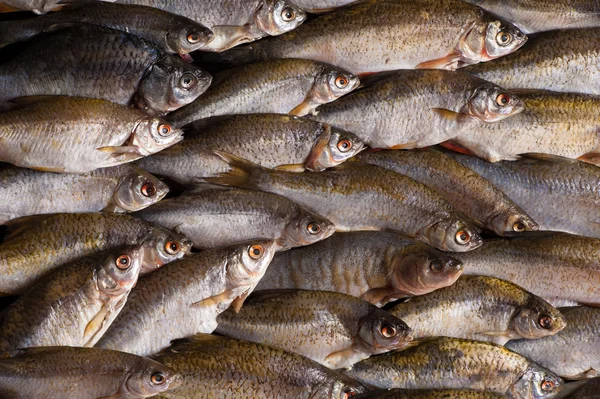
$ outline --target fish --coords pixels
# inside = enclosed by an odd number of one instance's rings
[[[9,306],[4,312],[0,326],[0,351],[7,351],[30,347],[60,346],[93,347],[109,327],[123,307],[130,292],[136,283],[144,258],[144,244],[136,247],[126,247],[105,255],[99,255],[78,261],[60,268],[48,275]]]
[[[594,378],[586,381],[582,387],[578,389],[570,396],[568,396],[568,399],[600,399],[600,378]]]
[[[600,360],[597,353],[599,339],[597,332],[600,325],[600,309],[586,306],[578,306],[559,309],[566,319],[567,327],[554,336],[549,336],[535,341],[515,340],[510,341],[505,345],[509,349],[528,357],[566,379],[570,380],[596,377],[600,377]]]
[[[72,27],[36,37],[30,42],[23,44],[23,49],[0,65],[0,101],[5,102],[27,96],[60,96],[85,97],[106,100],[124,105],[133,105],[149,114],[160,116],[190,103],[207,90],[213,76],[196,66],[185,62],[178,57],[165,53],[156,46],[133,34],[97,26],[89,25]],[[61,16],[62,12],[50,16]]]
[[[509,235],[526,231],[534,231],[539,229],[538,222],[490,182],[440,151],[427,150],[399,151],[384,150],[376,152],[369,152],[358,155],[356,159],[362,162],[379,166],[407,176],[435,190],[450,202],[456,210],[468,216],[485,228],[500,236]]]
[[[0,168],[0,224],[16,218],[38,214],[110,211],[123,213],[141,210],[163,199],[169,191],[169,187],[153,175],[131,164],[125,164],[109,168],[101,169],[85,174],[61,174],[14,167]]]
[[[401,302],[388,309],[391,314],[401,319],[413,328],[414,339],[443,336],[491,342],[501,345],[512,339],[536,339],[558,334],[568,323],[562,313],[541,298],[526,291],[517,285],[505,280],[484,276],[465,275],[461,277],[452,285],[422,296],[414,297],[405,302]],[[452,319],[451,323],[445,322]]]
[[[451,140],[471,153],[490,162],[497,162],[501,160],[515,160],[528,153],[540,153],[581,160],[598,165],[600,140],[597,131],[599,116],[600,97],[581,94],[545,92],[520,93],[518,97],[526,103],[523,112],[493,124],[476,121]]]
[[[143,211],[135,213],[134,216],[146,221],[178,231],[191,239],[195,248],[202,249],[216,248],[256,239],[264,239],[275,240],[277,247],[280,251],[300,246],[309,245],[327,238],[335,232],[335,226],[330,221],[307,210],[284,197],[264,192],[232,188],[213,187],[215,188],[204,188],[186,193],[182,196],[165,200]]]
[[[416,242],[391,232],[364,232],[337,233],[327,239],[306,247],[298,248],[276,254],[267,271],[257,286],[257,290],[296,288],[308,290],[338,292],[359,297],[377,306],[382,306],[395,299],[416,295],[422,295],[454,283],[462,273],[462,264],[451,255],[433,249],[425,244]]]
[[[69,173],[87,173],[99,168],[115,166],[132,161],[159,151],[181,141],[183,132],[158,117],[150,117],[141,111],[107,101],[94,99],[67,97],[55,97],[50,99],[34,102],[0,114],[0,161],[10,163],[16,166],[50,172]]]
[[[529,40],[527,46],[512,54],[490,63],[480,64],[466,67],[464,71],[481,78],[495,83],[508,89],[537,90],[550,90],[558,92],[565,92],[600,95],[600,86],[593,83],[600,79],[598,68],[600,64],[600,57],[596,50],[600,45],[600,30],[593,28],[567,29],[538,34]]]
[[[292,2],[285,0],[197,0],[193,1],[183,0],[118,0],[118,3],[144,5],[164,10],[174,14],[183,15],[208,27],[214,32],[214,37],[208,44],[207,49],[218,52],[223,51],[243,43],[251,42],[267,36],[275,36],[293,30],[302,24],[307,18],[306,13]]]
[[[140,159],[137,164],[146,169],[186,185],[197,183],[204,177],[210,177],[229,170],[226,163],[212,151],[218,150],[234,154],[266,167],[303,171],[320,171],[338,165],[362,151],[365,147],[363,142],[354,135],[315,121],[290,115],[276,114],[249,114],[217,117],[217,121],[195,131],[186,131],[186,140],[154,156]]]
[[[304,116],[317,106],[334,100],[354,90],[361,83],[358,77],[341,69],[310,60],[274,60],[227,70],[215,75],[214,82],[206,93],[190,104],[172,113],[168,118],[178,126],[184,126],[201,119],[228,114],[274,113],[288,113],[299,116]]]
[[[373,148],[409,149],[434,145],[451,139],[477,122],[487,125],[509,118],[522,112],[525,106],[518,96],[492,83],[481,80],[461,71],[425,70],[403,70],[373,77],[370,85],[356,91],[332,103],[318,107],[315,111],[314,119],[356,134],[360,139]],[[418,113],[419,117],[406,117]]]
[[[572,301],[584,304],[600,304],[600,288],[597,283],[600,276],[600,269],[597,261],[600,248],[600,239],[590,238],[562,233],[547,234],[531,237],[521,237],[513,239],[489,239],[477,250],[470,253],[456,253],[452,255],[463,263],[465,275],[484,275],[511,281],[535,295],[542,297],[552,303],[555,299]],[[549,269],[553,272],[551,278],[545,278]]]
[[[18,350],[10,352],[11,357],[0,358],[0,395],[7,399],[26,399],[37,398],[54,399],[125,398],[138,399],[151,397],[157,394],[166,392],[181,385],[181,376],[172,369],[151,359],[121,352],[92,348],[68,347],[39,347]]]
[[[221,57],[220,62],[233,65],[270,59],[293,58],[311,59],[338,66],[358,75],[401,69],[455,69],[505,56],[521,48],[527,42],[527,36],[511,24],[488,13],[476,6],[457,0],[368,0],[333,12],[305,23],[292,32],[274,38],[270,38],[230,50]]]
[[[145,242],[144,260],[140,274],[147,274],[172,261],[180,258],[189,253],[192,245],[189,239],[183,235],[143,221],[128,215],[112,213],[64,213],[60,214],[32,216],[16,219],[9,223],[9,233],[0,245],[0,295],[14,295],[21,294],[47,273],[65,264],[84,257],[98,254],[128,245],[138,245]]]
[[[380,388],[435,389],[465,388],[505,394],[514,399],[547,399],[556,397],[563,388],[564,382],[560,377],[530,360],[501,346],[484,342],[445,337],[428,341],[409,349],[366,359],[343,371],[343,373],[367,385]]]
[[[508,398],[504,395],[491,392],[483,392],[471,390],[456,389],[430,390],[415,390],[391,389],[389,390],[383,390],[371,391],[354,397],[354,399],[437,399],[441,398],[448,399],[505,399]]]
[[[165,351],[152,357],[158,361],[172,368],[182,375],[182,385],[175,390],[165,393],[163,398],[182,399],[193,397],[218,397],[223,399],[269,397],[346,399],[365,391],[364,387],[355,381],[302,356],[291,353],[263,344],[231,339],[212,335],[199,334],[187,340],[181,340]]]
[[[11,7],[17,10],[31,11],[37,14],[44,14],[50,11],[55,10],[60,7],[61,0],[3,0],[2,3]]]
[[[242,307],[245,299],[253,290],[268,266],[276,250],[276,243],[271,240],[254,240],[250,242],[230,247],[208,250],[192,255],[163,267],[155,272],[140,279],[120,314],[108,330],[96,345],[101,348],[117,350],[144,356],[156,353],[167,348],[172,340],[189,337],[198,333],[212,333],[217,326],[216,317],[231,306],[238,310]]]
[[[184,55],[197,50],[201,51],[214,36],[213,32],[203,25],[184,17],[169,13],[155,8],[135,5],[124,5],[105,2],[84,2],[80,4],[70,4],[62,9],[60,13],[53,13],[34,18],[6,21],[0,22],[0,47],[13,43],[28,40],[41,33],[67,26],[83,23],[97,25],[130,33],[152,43],[166,53]]]
[[[600,6],[596,0],[580,0],[574,1],[564,0],[553,2],[546,0],[465,0],[478,6],[513,23],[526,33],[534,33],[560,29],[564,29],[600,27]]]
[[[303,10],[310,13],[316,13],[318,14],[331,11],[337,8],[343,7],[351,4],[356,3],[361,0],[294,0],[294,4],[295,4]]]
[[[477,231],[440,196],[432,190],[414,180],[379,167],[355,162],[343,164],[331,170],[318,173],[298,173],[270,170],[251,163],[236,156],[217,152],[228,163],[232,170],[216,177],[205,178],[205,182],[264,191],[285,196],[319,215],[323,216],[333,222],[337,231],[376,230],[391,230],[417,239],[443,251],[469,251],[481,246],[482,240]]]
[[[324,291],[292,290],[268,290],[256,292],[248,298],[243,308],[237,313],[230,308],[218,316],[216,332],[230,337],[265,344],[305,356],[331,369],[344,368],[373,355],[387,352],[405,347],[412,339],[411,330],[404,321],[392,316],[385,311],[363,300],[346,294]]]
[[[503,192],[530,215],[538,223],[540,230],[564,232],[591,237],[600,238],[600,219],[596,218],[597,205],[600,201],[600,170],[597,166],[571,159],[550,156],[530,155],[515,161],[501,161],[493,164],[477,158],[454,153],[447,153],[454,159],[481,176]]]

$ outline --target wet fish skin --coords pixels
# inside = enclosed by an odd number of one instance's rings
[[[335,226],[328,220],[304,209],[286,198],[273,194],[248,190],[216,187],[218,188],[208,188],[166,200],[134,215],[141,219],[171,229],[175,229],[190,238],[197,249],[206,249],[222,247],[258,238],[276,240],[278,250],[286,250],[294,247],[312,244],[327,238],[335,232]]]
[[[19,297],[3,314],[0,326],[0,350],[5,351],[31,347],[52,346],[60,346],[93,347],[120,312],[137,280],[144,257],[144,249],[143,245],[135,247],[126,247],[107,255],[84,259],[62,267]]]
[[[216,75],[214,83],[206,93],[189,105],[173,113],[169,118],[178,126],[183,126],[204,118],[223,115],[257,113],[289,113],[301,116],[305,115],[317,106],[334,100],[354,90],[359,84],[358,77],[341,69],[325,64],[309,60],[274,60],[228,70]]]
[[[65,173],[86,173],[102,167],[115,166],[135,160],[166,148],[182,140],[182,131],[173,127],[159,118],[150,117],[138,110],[102,100],[68,97],[57,97],[27,105],[0,114],[0,161],[11,163],[16,166]],[[54,140],[47,140],[48,136],[53,136]]]
[[[375,166],[356,163],[347,163],[335,169],[318,173],[296,173],[270,170],[229,154],[215,152],[228,163],[232,170],[219,176],[203,179],[209,183],[255,189],[285,196],[312,211],[329,219],[335,224],[337,231],[374,230],[392,230],[425,242],[440,250],[449,251],[468,251],[479,247],[482,241],[477,231],[461,218],[443,198],[433,191],[409,178]],[[347,207],[350,202],[353,206]]]
[[[533,33],[558,29],[567,29],[590,27],[600,27],[600,7],[595,0],[579,0],[574,2],[566,0],[556,2],[547,0],[512,0],[508,1],[494,0],[465,0],[469,2],[483,8],[512,22],[520,28],[524,33]]]
[[[584,160],[596,164],[600,143],[597,132],[600,98],[581,94],[542,92],[518,94],[525,104],[524,111],[510,118],[491,124],[475,122],[451,140],[478,156],[491,162],[497,162],[501,160],[515,160],[526,153],[539,153]]]
[[[439,338],[405,350],[366,359],[352,366],[343,373],[365,384],[381,388],[430,389],[437,388],[465,388],[506,394],[515,399],[528,399],[555,398],[563,388],[564,382],[560,377],[522,356],[495,344],[452,338]]]
[[[481,8],[456,0],[429,0],[414,2],[407,0],[393,0],[375,1],[371,0],[347,7],[315,19],[280,37],[270,38],[231,50],[222,56],[224,62],[239,64],[279,58],[295,58],[312,59],[338,66],[356,74],[362,74],[402,69],[454,69],[498,58],[516,51],[526,43],[527,37],[514,26],[485,12]]]
[[[461,71],[423,70],[400,70],[372,78],[371,84],[336,101],[317,108],[314,119],[351,132],[373,148],[400,148],[405,149],[429,146],[451,139],[477,121],[493,124],[523,111],[524,105],[517,95],[492,83],[474,77]],[[406,115],[413,115],[419,110],[419,118],[407,118]]]
[[[600,31],[596,29],[586,29],[568,29],[539,34],[529,40],[527,46],[517,52],[490,63],[475,65],[465,68],[466,72],[495,83],[508,89],[531,89],[600,95],[600,87],[595,83],[599,78],[600,55],[597,49],[600,45]]]
[[[582,388],[576,390],[572,395],[568,396],[569,399],[598,399],[600,396],[600,378],[595,378],[587,381]]]
[[[186,140],[154,156],[140,159],[137,164],[154,173],[168,177],[184,185],[196,184],[204,177],[214,176],[229,170],[226,163],[212,151],[217,150],[235,154],[266,167],[275,168],[284,165],[292,165],[300,170],[320,171],[340,164],[364,149],[364,144],[354,134],[342,131],[314,121],[289,115],[277,114],[249,114],[229,116],[206,127],[197,129],[193,132],[186,132]]]
[[[31,11],[37,14],[44,14],[57,8],[60,2],[59,0],[4,0],[3,3],[20,10]]]
[[[541,298],[531,294],[515,284],[491,277],[470,275],[460,277],[454,284],[425,295],[412,298],[406,302],[397,303],[387,311],[403,320],[414,329],[414,338],[443,336],[478,340],[504,345],[509,339],[535,339],[556,334],[562,330],[568,323],[560,312]],[[451,323],[443,322],[452,319]]]
[[[508,235],[513,235],[518,232],[538,230],[539,226],[533,218],[517,205],[505,194],[488,181],[442,152],[429,150],[389,151],[367,152],[359,155],[356,160],[386,168],[414,179],[433,189],[442,195],[460,212],[481,223],[486,228],[501,236]]]
[[[462,264],[452,256],[435,250],[424,244],[415,242],[390,232],[351,232],[337,233],[327,239],[312,245],[276,254],[263,278],[257,286],[257,290],[293,288],[320,291],[333,291],[359,297],[378,306],[382,306],[394,299],[415,295],[422,295],[437,289],[453,284],[462,273]]]
[[[182,399],[192,396],[217,397],[231,399],[242,397],[290,397],[306,399],[313,398],[344,399],[365,391],[365,388],[355,381],[339,373],[302,356],[287,352],[280,349],[261,344],[209,335],[200,334],[191,338],[191,342],[177,342],[170,348],[154,356],[155,359],[182,374],[182,385],[178,389],[165,393],[161,398]]]
[[[361,0],[329,0],[325,1],[321,0],[294,0],[294,3],[302,9],[307,12],[314,13],[321,13],[330,11],[337,8],[343,7],[355,3],[359,2]]]
[[[356,396],[355,399],[437,399],[441,398],[448,399],[506,399],[505,395],[489,392],[483,392],[471,390],[456,389],[432,390],[416,390],[393,389],[387,390],[371,391],[367,393]]]
[[[239,310],[245,299],[252,291],[264,273],[276,250],[275,241],[254,240],[249,243],[224,248],[207,250],[190,256],[173,263],[139,280],[136,286],[118,317],[96,346],[102,348],[119,350],[140,355],[149,355],[167,348],[172,340],[191,336],[198,333],[212,333],[217,326],[216,317],[230,306]]]
[[[557,233],[536,237],[525,237],[511,240],[499,239],[486,240],[481,248],[470,253],[457,253],[452,255],[463,263],[465,275],[485,275],[508,280],[547,300],[559,299],[592,304],[600,303],[600,294],[597,284],[599,271],[597,262],[600,245],[599,239]],[[548,268],[552,268],[552,279],[540,278]]]
[[[101,211],[128,212],[140,210],[161,200],[169,191],[168,186],[157,178],[145,171],[128,163],[110,168],[96,170],[87,174],[80,175],[72,174],[61,174],[14,167],[0,168],[0,223],[4,223],[8,220],[31,215],[66,212],[94,212]]]
[[[527,157],[514,161],[505,161],[490,163],[478,158],[454,153],[447,153],[454,159],[485,178],[501,190],[536,220],[540,226],[540,230],[553,231],[561,231],[591,237],[600,238],[600,226],[595,218],[595,213],[600,197],[600,171],[597,166],[579,161],[556,157],[535,158]]]
[[[404,347],[412,340],[411,329],[401,320],[391,316],[385,311],[358,298],[344,294],[324,291],[284,290],[268,290],[257,292],[248,299],[242,309],[237,313],[231,308],[219,315],[216,332],[234,338],[270,345],[307,357],[333,369],[347,367],[372,355],[383,353]]]
[[[214,37],[212,31],[203,25],[182,16],[171,14],[155,8],[136,5],[124,5],[105,2],[92,2],[75,6],[71,5],[62,9],[60,13],[53,13],[35,18],[12,21],[4,21],[0,23],[0,46],[27,40],[51,28],[72,24],[92,24],[127,32],[151,42],[166,52],[172,54],[187,54],[193,51],[200,50]]]
[[[135,399],[150,397],[180,386],[180,375],[169,368],[153,360],[121,352],[90,348],[66,347],[43,347],[41,348],[29,348],[10,352],[11,357],[0,358],[0,394],[7,399],[45,398],[50,399],[60,399],[65,398],[84,399],[115,396]]]
[[[189,253],[191,249],[191,241],[182,235],[127,215],[108,213],[82,213],[68,214],[58,214],[27,217],[10,222],[13,231],[0,245],[0,295],[20,294],[34,284],[41,276],[58,267],[83,257],[101,253],[127,245],[136,245],[145,241],[144,260],[140,274],[146,274],[167,263],[180,258]]]
[[[600,324],[600,309],[586,306],[560,308],[566,319],[567,327],[554,336],[544,338],[530,342],[523,340],[516,340],[506,343],[507,348],[530,358],[566,379],[580,379],[600,376],[600,362],[597,355],[598,341],[597,331]]]

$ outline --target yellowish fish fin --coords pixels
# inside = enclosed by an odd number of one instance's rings
[[[241,309],[244,303],[244,302],[250,293],[252,291],[247,291],[235,298],[230,305],[235,312],[238,313]]]
[[[596,166],[600,166],[600,151],[596,150],[598,151],[593,151],[585,154],[579,157],[578,159],[584,162],[585,162],[596,165]]]
[[[455,152],[468,155],[475,156],[475,154],[469,149],[461,145],[450,140],[449,141],[443,142],[439,144],[440,146],[444,148],[452,151]]]
[[[569,158],[559,156],[555,155],[539,153],[523,153],[525,154],[520,154],[522,157],[537,160],[556,163],[576,163],[577,160]]]
[[[96,315],[88,323],[85,328],[83,336],[84,347],[92,347],[95,343],[94,338],[100,330],[101,331],[105,323],[110,310],[105,304]]]
[[[310,112],[314,107],[315,109],[315,105],[312,100],[310,100],[307,95],[307,97],[305,100],[290,111],[288,113],[292,115],[299,116],[304,116],[310,113]]]
[[[266,169],[259,165],[253,163],[237,156],[220,151],[213,151],[217,155],[227,163],[231,169],[227,172],[221,173],[213,177],[208,177],[201,179],[205,182],[221,185],[255,189],[260,188],[256,186],[257,178],[264,173],[268,173]]]
[[[375,288],[368,291],[361,296],[362,299],[375,305],[379,307],[383,306],[389,301],[388,298],[392,291],[392,289],[388,287],[381,287],[379,288]]]
[[[468,115],[440,108],[431,108],[430,110],[434,112],[444,119],[458,123],[469,121],[473,118],[469,116]]]
[[[104,146],[106,147],[101,147],[97,148],[98,151],[105,152],[113,154],[123,154],[128,153],[137,152],[138,148],[139,147],[133,146]]]
[[[426,61],[421,63],[417,65],[414,69],[439,69],[454,70],[458,67],[460,60],[460,55],[454,52],[453,52],[442,58]]]
[[[273,169],[282,171],[300,173],[305,171],[305,168],[303,164],[289,164],[287,165],[281,165],[274,167],[276,168]]]
[[[411,142],[400,144],[395,145],[389,148],[395,150],[412,149],[416,148],[418,146],[418,142],[416,141],[412,142]]]
[[[507,331],[485,331],[483,332],[479,332],[478,334],[484,335],[492,337],[509,337],[510,335],[511,334]]]
[[[331,353],[324,359],[324,363],[325,362],[329,368],[339,368],[340,364],[345,362],[349,358],[356,358],[357,352],[357,348],[353,346],[349,348],[344,350]]]
[[[37,170],[45,172],[60,173],[67,173],[67,170],[64,168],[56,168],[46,167],[32,166],[31,169]]]
[[[232,294],[232,290],[227,290],[220,294],[209,297],[197,302],[191,304],[190,307],[212,307],[226,301],[229,301]]]

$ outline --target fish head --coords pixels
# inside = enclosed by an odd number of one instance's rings
[[[186,22],[182,22],[168,29],[165,35],[165,43],[170,52],[181,55],[190,53],[194,51],[199,50],[206,46],[214,37],[214,33],[208,28],[192,21]]]
[[[532,362],[521,376],[508,390],[509,397],[516,399],[548,399],[556,397],[562,390],[566,384],[560,377],[536,364]]]
[[[315,106],[331,102],[351,92],[360,85],[360,79],[355,75],[349,72],[339,69],[324,65],[319,73],[315,77],[314,83],[309,94],[312,102]]]
[[[395,255],[393,259],[393,265],[391,281],[394,290],[409,295],[422,295],[444,287],[452,285],[460,276],[464,270],[461,262],[450,256],[442,252],[433,249],[424,244],[419,243],[409,246]]]
[[[497,122],[522,112],[525,108],[525,104],[518,96],[511,92],[493,84],[486,82],[481,86],[475,88],[465,107],[461,112],[479,119],[484,122],[492,123]]]
[[[151,397],[175,388],[181,385],[182,376],[170,368],[148,358],[142,357],[136,366],[130,372],[128,376],[125,380],[121,389],[122,397],[143,398]]]
[[[305,166],[307,170],[317,172],[332,167],[336,166],[351,158],[360,152],[365,148],[365,143],[352,133],[337,129],[325,124],[323,127],[323,132],[312,149],[307,159]]]
[[[143,209],[163,199],[169,191],[169,187],[159,179],[147,172],[139,168],[134,167],[132,172],[121,179],[113,195],[113,203],[125,212],[131,212]]]
[[[332,370],[333,375],[327,378],[325,382],[317,386],[315,390],[311,393],[310,398],[349,399],[366,391],[366,389],[358,382],[351,378]]]
[[[445,220],[437,223],[429,228],[426,235],[427,242],[434,247],[443,251],[456,252],[465,252],[470,251],[479,247],[483,244],[482,238],[474,228],[459,220]]]
[[[560,311],[541,298],[535,296],[524,305],[517,309],[516,313],[511,320],[512,328],[520,337],[530,339],[541,338],[547,336],[553,335],[562,330],[566,325],[566,320]]]
[[[168,55],[156,62],[141,82],[137,93],[135,102],[137,107],[152,115],[162,115],[180,108],[191,103],[207,90],[212,81],[212,75],[193,64],[186,63],[176,57]]]
[[[254,19],[256,26],[263,32],[271,36],[277,36],[295,29],[305,21],[307,17],[306,13],[300,8],[291,2],[284,0],[263,0],[261,6],[255,14]]]
[[[227,260],[226,270],[227,278],[232,286],[255,286],[263,276],[275,253],[278,248],[277,242],[271,240],[254,240],[238,246],[236,250],[232,252]]]
[[[144,258],[144,245],[125,247],[116,251],[112,252],[108,255],[97,273],[97,284],[100,291],[107,296],[120,296],[128,292],[134,287],[137,282]]]
[[[376,309],[363,318],[359,322],[359,337],[362,345],[372,354],[378,354],[401,348],[406,345],[414,339],[410,334],[412,331],[402,320],[381,309]]]
[[[137,147],[137,150],[140,155],[147,156],[158,152],[175,144],[183,139],[183,131],[173,126],[160,118],[144,117],[137,121],[136,125],[132,133],[130,141],[130,145]]]
[[[281,249],[287,249],[295,247],[309,245],[325,239],[331,236],[335,231],[335,226],[332,222],[325,218],[315,214],[299,206],[296,216],[286,225],[284,233],[281,238],[276,241]]]
[[[144,275],[154,271],[164,265],[181,258],[190,253],[192,246],[192,241],[184,235],[178,233],[156,225],[144,242],[145,251],[144,262],[142,266],[141,274]]]
[[[459,51],[462,56],[462,64],[458,66],[469,65],[492,60],[512,53],[522,47],[527,42],[527,36],[515,26],[507,22],[487,14],[482,14],[482,17],[477,21],[471,27],[461,39],[459,46]]]
[[[539,225],[527,214],[523,211],[519,209],[510,209],[509,211],[501,212],[491,217],[487,224],[487,225],[492,226],[494,232],[500,236],[504,236],[508,233],[512,234],[517,233],[521,233],[527,231],[536,231],[539,229]]]

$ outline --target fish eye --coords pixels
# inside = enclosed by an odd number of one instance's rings
[[[339,141],[337,145],[338,150],[342,152],[343,153],[348,152],[352,147],[353,146],[351,141],[348,139],[343,139]]]
[[[460,231],[456,233],[455,238],[456,242],[461,245],[464,245],[469,243],[471,239],[471,237],[469,233],[464,230],[460,230]]]
[[[394,337],[397,333],[396,329],[392,326],[388,324],[384,324],[381,328],[380,330],[382,335],[386,338],[390,338]]]
[[[551,329],[553,324],[552,318],[550,316],[546,315],[541,315],[538,320],[539,325],[544,329]]]
[[[194,31],[187,35],[187,41],[192,44],[194,44],[198,43],[201,39],[201,37],[199,33]]]
[[[356,394],[356,392],[351,389],[347,388],[349,389],[345,389],[342,394],[342,399],[348,399],[355,396]]]
[[[511,43],[513,39],[513,35],[508,32],[502,31],[497,34],[496,39],[497,43],[503,46],[506,46]]]
[[[349,82],[348,78],[346,78],[346,77],[341,75],[336,78],[335,83],[336,87],[337,87],[340,89],[342,89],[348,86]]]
[[[181,245],[179,242],[175,241],[170,241],[165,244],[165,250],[168,254],[173,255],[177,254],[181,249]]]
[[[141,193],[146,197],[153,197],[157,192],[156,186],[153,184],[149,182],[147,183],[145,183],[141,188]]]
[[[196,79],[194,75],[187,73],[180,78],[179,82],[180,86],[184,88],[184,89],[188,89],[195,85]]]
[[[443,270],[443,266],[441,261],[437,260],[433,260],[435,261],[430,262],[429,266],[429,270],[435,273],[438,273],[442,271]]]
[[[159,135],[165,137],[169,136],[172,132],[173,130],[171,126],[167,124],[162,124],[160,125],[159,125],[157,130],[158,130]]]
[[[260,259],[263,255],[264,251],[263,247],[260,245],[254,245],[249,248],[248,253],[251,258],[255,260],[256,260]]]
[[[503,106],[507,105],[510,101],[510,95],[505,93],[501,93],[503,94],[499,94],[496,98],[496,104],[499,106]]]
[[[161,385],[165,383],[166,381],[166,379],[163,373],[159,372],[156,372],[152,374],[151,378],[151,382],[156,385]]]
[[[549,380],[544,380],[541,384],[541,389],[544,391],[550,391],[554,390],[555,386],[555,384],[553,381]]]
[[[117,259],[115,263],[117,267],[121,270],[127,270],[130,266],[131,262],[131,258],[126,255],[122,255],[117,258]]]
[[[526,226],[525,225],[522,221],[517,221],[513,226],[513,231],[518,232],[522,232],[526,230]]]
[[[312,222],[307,225],[307,229],[310,234],[313,235],[319,234],[321,231],[322,230],[320,225],[318,223]]]
[[[296,14],[293,8],[289,7],[286,7],[282,10],[281,15],[282,19],[286,22],[289,22],[294,20],[296,16]]]

